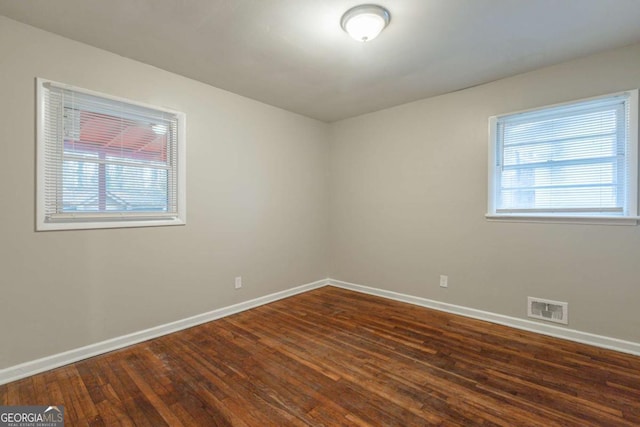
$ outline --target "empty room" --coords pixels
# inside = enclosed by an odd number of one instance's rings
[[[383,0],[373,3],[337,0],[0,0],[0,198],[0,426],[575,426],[640,426],[640,250],[639,175],[640,1],[629,0]]]

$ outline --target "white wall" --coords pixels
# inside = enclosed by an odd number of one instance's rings
[[[332,126],[330,172],[330,277],[341,280],[521,318],[526,316],[526,296],[532,296],[569,302],[570,328],[640,343],[640,317],[637,310],[640,297],[640,227],[489,222],[485,219],[487,194],[488,116],[640,87],[640,45],[634,45],[453,93],[416,102],[336,123]],[[449,275],[449,289],[439,288],[439,274]]]
[[[130,333],[327,277],[327,216],[328,125],[299,116],[94,48],[0,17],[0,126],[3,130],[0,146],[0,367],[5,367]],[[35,77],[42,77],[147,103],[166,106],[187,113],[188,215],[186,226],[125,229],[42,232],[34,232],[35,164]],[[243,275],[244,288],[236,292],[232,284],[236,275]]]

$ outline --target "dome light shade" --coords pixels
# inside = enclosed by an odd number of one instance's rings
[[[350,9],[342,16],[341,23],[342,28],[354,39],[361,42],[364,42],[372,40],[379,35],[382,30],[387,26],[390,20],[390,14],[386,9],[380,6],[367,4],[354,7]]]

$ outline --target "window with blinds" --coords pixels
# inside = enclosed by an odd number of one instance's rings
[[[165,225],[183,224],[185,216],[184,182],[185,170],[184,114],[162,108],[153,107],[45,80],[38,79],[38,230]]]
[[[637,137],[638,99],[637,90],[624,93],[524,112],[490,118],[491,135],[489,216],[558,217],[636,218],[637,212]]]

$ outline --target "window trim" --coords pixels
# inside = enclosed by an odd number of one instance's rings
[[[489,117],[488,172],[488,208],[485,218],[490,221],[549,223],[598,224],[611,225],[637,225],[640,218],[638,214],[638,168],[639,104],[638,88],[614,93],[537,107]],[[568,106],[578,103],[598,100],[617,96],[627,96],[629,112],[627,157],[631,160],[628,163],[628,182],[627,195],[629,210],[628,215],[579,215],[546,213],[542,214],[512,213],[500,213],[496,212],[497,182],[497,168],[495,167],[497,159],[497,124],[499,119],[503,117],[529,113],[542,110]]]
[[[186,114],[172,109],[136,101],[42,78],[36,78],[36,222],[35,227],[37,231],[119,228],[182,225],[186,225]],[[177,160],[176,171],[177,213],[168,217],[163,212],[159,214],[134,212],[129,213],[85,214],[80,218],[68,213],[68,219],[51,222],[46,220],[45,191],[45,98],[46,84],[98,97],[109,100],[169,113],[176,116],[178,125],[177,134]]]

